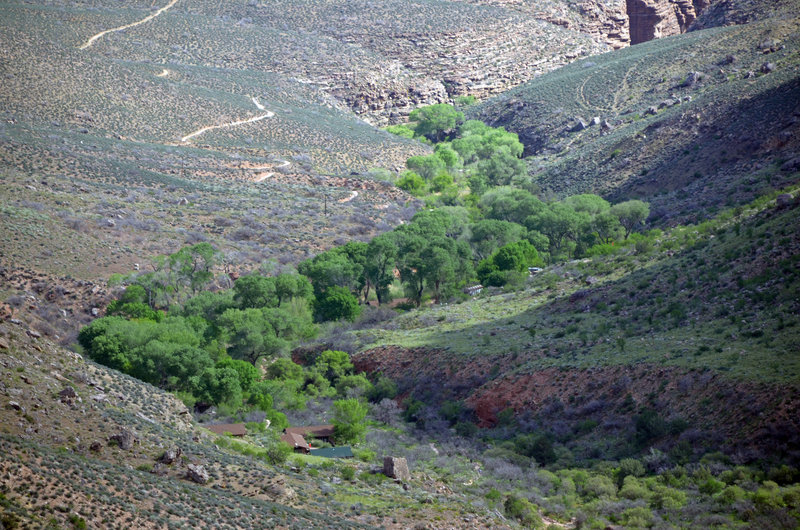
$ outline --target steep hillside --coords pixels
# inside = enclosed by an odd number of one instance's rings
[[[753,207],[732,211],[712,223],[673,230],[660,237],[654,247],[621,250],[618,254],[551,266],[531,279],[526,289],[510,293],[484,293],[469,302],[439,306],[398,317],[388,329],[361,332],[360,366],[395,377],[406,393],[429,403],[464,400],[484,426],[496,424],[499,413],[507,408],[558,438],[590,419],[597,427],[590,436],[569,443],[584,459],[596,454],[625,456],[631,449],[635,414],[650,408],[666,421],[681,419],[683,429],[659,439],[655,446],[666,451],[685,439],[698,454],[718,447],[741,461],[769,459],[798,461],[800,429],[795,413],[800,403],[800,370],[795,346],[800,340],[797,316],[799,242],[797,200],[784,196],[779,203],[760,201]]]
[[[701,219],[722,207],[750,201],[769,186],[778,188],[796,179],[797,163],[789,162],[798,156],[799,107],[797,18],[789,13],[746,25],[705,30],[644,43],[609,54],[582,60],[510,91],[475,108],[469,115],[518,133],[526,147],[531,178],[545,193],[560,197],[583,192],[597,192],[613,200],[644,196],[653,206],[653,219],[669,223],[687,219]]]
[[[4,81],[0,94],[3,117],[0,134],[2,264],[8,272],[24,268],[49,277],[53,285],[66,275],[81,281],[105,280],[111,273],[147,267],[151,257],[172,252],[187,242],[209,241],[226,252],[232,269],[251,268],[268,260],[280,267],[331,246],[342,237],[369,237],[396,224],[409,215],[408,196],[384,182],[389,174],[371,169],[400,167],[409,155],[426,153],[426,147],[373,128],[311,85],[271,71],[247,68],[247,60],[208,56],[204,62],[168,61],[153,48],[152,61],[141,61],[142,43],[104,51],[100,48],[124,33],[134,38],[180,26],[174,20],[157,27],[176,5],[151,12],[149,2],[125,7],[78,6],[67,3],[5,4],[0,22],[0,39],[6,58],[0,68]],[[238,35],[221,31],[214,51],[238,49]],[[21,291],[11,273],[4,295],[35,296],[30,290]],[[119,32],[101,33],[127,24],[138,24]],[[80,312],[88,312],[95,302],[86,301]],[[72,311],[72,307],[55,306],[54,311]]]
[[[607,48],[604,43],[583,34],[510,9],[434,0],[417,3],[389,0],[377,2],[313,2],[291,0],[261,4],[256,3],[178,2],[167,13],[132,31],[109,34],[91,45],[99,53],[120,59],[150,61],[162,64],[188,64],[263,72],[274,72],[320,88],[358,112],[379,121],[409,113],[415,106],[437,102],[463,93],[481,96],[498,92],[581,55],[594,54]],[[87,40],[94,31],[114,26],[111,20],[132,15],[110,2],[98,10],[65,9],[77,34]],[[549,13],[561,7],[560,1],[543,10]],[[514,38],[506,39],[510,28]]]
[[[490,513],[481,513],[470,506],[463,494],[447,494],[441,483],[416,472],[404,488],[372,472],[374,461],[339,462],[313,457],[276,465],[270,462],[257,433],[240,442],[215,435],[195,423],[186,407],[172,395],[66,351],[17,322],[0,323],[0,449],[0,520],[5,528],[176,528],[204,526],[226,528],[407,528],[416,521],[436,518],[443,525],[462,528],[503,527],[502,520]],[[342,481],[345,467],[363,474],[360,481]]]

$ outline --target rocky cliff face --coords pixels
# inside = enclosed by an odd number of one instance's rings
[[[711,0],[626,0],[626,9],[629,21],[630,45],[685,32],[703,10],[710,6]]]

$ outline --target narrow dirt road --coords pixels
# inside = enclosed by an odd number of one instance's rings
[[[109,33],[121,31],[133,27],[143,24],[157,17],[175,5],[179,0],[171,0],[167,5],[159,9],[155,12],[141,20],[136,22],[115,28],[105,30],[93,36],[87,40],[88,41],[78,48],[82,50],[91,46],[96,40]]]
[[[259,110],[265,110],[265,114],[260,115],[252,118],[232,122],[218,125],[207,126],[199,129],[181,138],[181,142],[186,143],[190,139],[212,130],[227,128],[238,126],[259,121],[264,119],[273,117],[275,114],[271,111],[266,110],[264,106],[259,103],[254,96],[252,100]]]

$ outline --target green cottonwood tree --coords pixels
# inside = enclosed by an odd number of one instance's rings
[[[451,105],[441,103],[415,109],[409,116],[409,120],[416,123],[415,130],[415,134],[419,136],[423,136],[434,142],[440,142],[463,121],[464,114],[458,111]]]
[[[639,200],[631,200],[626,202],[618,203],[611,207],[611,213],[617,217],[620,223],[625,228],[625,238],[627,239],[631,232],[639,225],[644,223],[650,213],[649,204]]]
[[[345,399],[343,400],[334,401],[333,405],[334,411],[334,437],[338,443],[357,443],[363,440],[366,429],[365,419],[368,409],[366,404],[356,399]]]

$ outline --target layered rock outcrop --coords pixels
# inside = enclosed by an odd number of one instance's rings
[[[630,44],[636,44],[659,38],[684,33],[704,9],[710,5],[711,0],[626,0],[626,9],[629,22]]]

